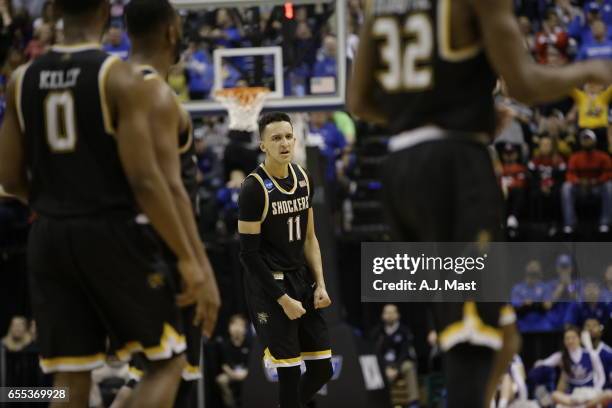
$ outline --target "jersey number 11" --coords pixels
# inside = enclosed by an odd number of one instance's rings
[[[300,216],[295,216],[297,217],[292,217],[288,218],[287,222],[289,231],[289,242],[294,242],[292,241],[296,240],[298,241],[301,240],[301,231]],[[295,231],[295,239],[294,238],[294,229]],[[295,229],[294,227],[295,224]]]

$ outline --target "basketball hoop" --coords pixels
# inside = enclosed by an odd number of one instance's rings
[[[257,131],[257,122],[259,114],[270,91],[268,88],[260,87],[238,87],[219,90],[215,92],[215,99],[221,103],[227,110],[229,115],[229,128],[233,130],[237,130],[253,132]]]

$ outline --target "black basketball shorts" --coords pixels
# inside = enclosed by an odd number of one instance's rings
[[[393,137],[390,143],[392,152],[386,161],[383,172],[384,204],[386,215],[394,240],[406,242],[464,242],[468,243],[502,241],[503,196],[495,176],[490,154],[485,144],[477,141],[479,135],[459,134],[432,127],[425,127]],[[501,326],[513,324],[516,318],[512,307],[503,303],[478,303],[469,302],[439,303],[432,304],[436,326],[440,334],[441,348],[447,350],[461,343],[465,343],[499,349],[502,343]]]
[[[265,348],[263,357],[266,367],[273,368],[299,366],[303,361],[308,360],[328,359],[332,356],[329,333],[322,309],[314,309],[314,296],[315,285],[308,276],[308,271],[305,267],[300,270],[281,274],[276,272],[275,277],[283,282],[286,292],[291,297],[301,302],[307,313],[297,320],[290,320],[276,300],[268,297],[262,289],[260,281],[246,272],[245,279],[245,290],[250,317]]]
[[[150,360],[163,360],[183,352],[186,346],[179,309],[175,302],[176,287],[168,265],[162,254],[162,242],[151,226],[138,224],[134,219],[106,219],[102,218],[56,219],[41,217],[32,225],[28,245],[28,263],[34,315],[38,325],[42,370],[47,373],[62,371],[87,371],[103,365],[108,350],[112,350],[123,361],[128,361],[132,353],[141,352]]]
[[[202,378],[202,366],[201,362],[202,350],[202,342],[201,325],[195,326],[192,324],[195,314],[195,305],[190,305],[181,309],[181,315],[184,326],[184,330],[186,342],[186,348],[185,355],[187,360],[187,364],[183,369],[181,378],[185,381],[196,381]],[[142,378],[148,368],[146,359],[140,354],[132,356],[129,365],[129,380],[126,385],[131,388],[134,388]]]

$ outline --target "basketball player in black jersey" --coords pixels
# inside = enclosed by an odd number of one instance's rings
[[[149,121],[158,162],[174,197],[181,221],[188,234],[194,251],[206,276],[203,298],[206,302],[198,312],[203,314],[204,332],[207,337],[211,336],[214,329],[220,302],[218,290],[213,272],[198,233],[195,220],[196,208],[197,183],[196,178],[197,170],[190,115],[180,104],[174,92],[165,81],[170,67],[178,61],[181,38],[181,19],[167,0],[133,0],[126,6],[125,17],[132,46],[130,60],[145,79],[154,102],[149,115]],[[201,350],[201,336],[199,328],[190,324],[185,327],[187,349],[186,354],[188,363],[183,372],[182,378],[174,408],[189,407],[195,390],[194,384],[201,376],[200,358]],[[139,373],[146,371],[146,364],[142,364],[142,359],[137,359],[137,362],[131,363],[130,371],[132,379],[119,393],[113,404],[112,408],[120,408],[139,379]],[[183,322],[190,322],[194,320],[195,306],[190,305],[182,308]]]
[[[299,165],[292,163],[295,141],[290,117],[283,113],[268,113],[259,120],[260,146],[266,155],[265,162],[248,175],[243,184],[239,199],[239,229],[241,244],[241,259],[245,268],[245,291],[251,319],[265,348],[264,359],[266,366],[276,368],[279,380],[280,408],[297,408],[309,403],[317,391],[330,379],[332,374],[329,332],[320,309],[330,306],[331,301],[326,291],[319,245],[315,234],[313,210],[311,206],[314,188],[308,175]],[[301,377],[300,366],[303,361],[307,371]]]
[[[397,241],[477,242],[502,241],[501,226],[502,201],[486,146],[491,141],[496,123],[492,94],[498,75],[504,79],[512,96],[526,103],[546,102],[561,98],[574,88],[588,81],[608,83],[612,80],[612,64],[594,61],[552,68],[535,64],[525,48],[513,11],[513,0],[422,0],[414,1],[370,0],[368,6],[349,96],[349,108],[362,119],[388,126],[395,135],[389,143],[391,154],[386,163],[384,176],[385,204],[394,237]],[[499,379],[516,351],[520,340],[515,327],[513,310],[506,305],[466,302],[433,305],[438,328],[440,344],[445,353],[449,407],[487,407]],[[470,375],[464,375],[469,365]]]
[[[181,304],[192,303],[201,295],[204,275],[157,162],[148,124],[150,94],[142,76],[129,65],[105,54],[98,43],[109,14],[108,2],[101,0],[57,0],[56,4],[63,14],[65,42],[18,71],[9,84],[7,96],[7,112],[0,135],[0,182],[6,190],[27,199],[38,217],[29,234],[28,263],[34,316],[38,324],[41,365],[44,372],[54,374],[54,386],[70,387],[70,402],[60,406],[87,407],[91,378],[90,371],[104,363],[107,338],[119,359],[128,360],[132,353],[142,351],[152,365],[134,396],[131,407],[168,407],[173,402],[185,361],[185,343],[174,284],[162,254],[162,241],[148,224],[148,219],[176,256],[184,287],[178,299]]]

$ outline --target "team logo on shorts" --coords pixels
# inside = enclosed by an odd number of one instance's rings
[[[257,313],[257,319],[260,324],[266,324],[268,321],[268,314],[264,312],[261,312]]]
[[[274,185],[272,181],[269,179],[265,179],[264,181],[264,185],[268,191],[270,191],[274,189]]]
[[[165,279],[163,274],[159,272],[149,274],[147,279],[148,281],[149,286],[153,289],[158,289],[165,285]]]

